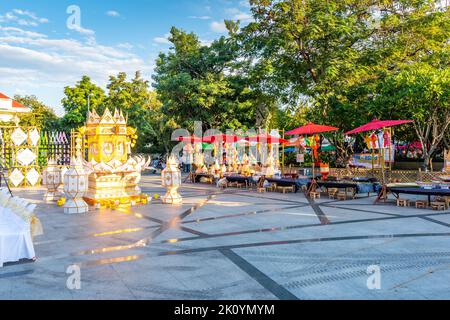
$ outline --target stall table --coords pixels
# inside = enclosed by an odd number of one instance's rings
[[[225,175],[225,179],[226,178],[228,182],[232,182],[245,183],[246,185],[247,188],[255,183],[252,177],[240,175]]]
[[[428,189],[412,187],[387,187],[387,191],[393,194],[398,199],[400,194],[420,195],[427,196],[428,198],[428,203],[431,203],[431,196],[435,196],[448,197],[450,196],[450,190],[448,189]]]
[[[298,179],[286,178],[266,178],[265,180],[272,184],[276,184],[278,186],[284,186],[288,187],[293,186],[295,190],[295,192],[296,194],[303,184],[304,185],[302,181]]]
[[[193,173],[192,178],[193,176],[193,183],[199,183],[201,178],[206,178],[210,180],[212,184],[213,182],[214,184],[214,175],[206,173]]]
[[[326,188],[327,190],[331,188],[342,189],[351,189],[353,198],[355,198],[357,193],[366,193],[369,195],[373,192],[377,192],[380,187],[378,183],[370,182],[336,181],[317,181],[317,185],[322,188]]]

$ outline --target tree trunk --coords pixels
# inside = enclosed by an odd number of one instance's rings
[[[424,152],[424,159],[422,165],[422,167],[424,171],[429,171],[430,161],[431,157],[429,153],[428,154],[428,150],[425,154]]]

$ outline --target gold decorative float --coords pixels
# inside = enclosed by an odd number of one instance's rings
[[[107,108],[101,118],[95,111],[88,111],[88,119],[85,127],[80,129],[80,133],[86,137],[88,152],[88,161],[84,163],[85,168],[89,171],[88,190],[84,198],[89,205],[100,207],[104,206],[108,207],[129,206],[139,203],[145,203],[148,197],[141,195],[141,190],[138,185],[141,179],[141,172],[143,168],[147,166],[150,160],[146,161],[144,157],[130,157],[131,150],[137,138],[136,129],[127,126],[127,122],[122,112],[116,109],[113,116]]]

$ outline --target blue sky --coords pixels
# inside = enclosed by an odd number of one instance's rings
[[[223,19],[241,20],[244,25],[250,21],[248,0],[89,0],[76,0],[72,1],[60,0],[1,0],[0,5],[0,91],[11,96],[15,94],[33,94],[54,109],[60,116],[64,112],[60,104],[64,87],[68,85],[74,85],[84,74],[89,75],[96,84],[105,87],[109,75],[124,71],[131,75],[137,70],[141,70],[147,80],[151,78],[156,58],[159,52],[168,50],[167,34],[172,26],[197,33],[202,41],[207,43],[225,34]],[[69,28],[66,23],[71,14],[66,12],[70,5],[77,5],[80,10],[81,24]]]

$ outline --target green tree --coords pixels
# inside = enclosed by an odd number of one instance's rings
[[[205,129],[211,128],[228,129],[243,128],[254,125],[256,116],[254,106],[253,94],[244,78],[239,72],[237,63],[238,53],[235,42],[223,37],[215,41],[210,45],[203,45],[195,34],[186,32],[172,27],[169,39],[173,44],[173,49],[168,53],[161,53],[158,59],[154,77],[154,86],[158,92],[158,97],[162,104],[162,112],[181,128],[192,129],[194,121],[202,121]]]
[[[108,97],[106,100],[106,104],[110,109],[121,108],[128,118],[128,124],[138,129],[138,140],[135,149],[136,152],[150,152],[149,145],[154,146],[157,150],[161,143],[160,130],[160,126],[158,122],[161,118],[158,113],[160,112],[161,104],[157,98],[156,92],[150,91],[149,81],[142,78],[141,72],[137,71],[133,79],[128,82],[126,73],[122,72],[115,76],[111,76],[107,86],[108,92]]]
[[[307,99],[311,106],[307,113],[309,119],[337,126],[346,131],[371,120],[375,114],[386,117],[390,110],[383,108],[375,110],[370,107],[379,94],[380,84],[388,77],[395,76],[411,64],[421,62],[433,65],[448,65],[448,40],[450,36],[449,9],[436,6],[439,1],[427,0],[416,1],[406,0],[389,0],[378,2],[367,0],[250,0],[251,6],[255,21],[234,36],[241,45],[241,54],[265,71],[258,73],[260,82],[268,94],[275,95],[285,104],[298,105],[298,99]],[[331,139],[338,148],[338,154],[342,160],[348,159],[348,150],[342,135],[334,135]]]
[[[91,109],[96,109],[103,105],[105,102],[106,97],[103,89],[91,82],[90,78],[87,76],[83,76],[81,80],[73,87],[66,86],[64,90],[65,96],[61,102],[66,112],[66,113],[62,120],[62,124],[65,128],[69,129],[82,127],[85,123],[88,109],[88,101]]]
[[[392,117],[396,118],[405,117],[415,120],[414,125],[415,132],[423,147],[424,168],[429,168],[432,157],[443,145],[445,138],[449,135],[450,117],[450,68],[436,68],[425,63],[416,63],[397,74],[387,78],[380,86],[379,94],[374,101],[372,107],[377,114],[380,110],[385,112],[389,110]]]
[[[115,76],[110,76],[109,82],[107,86],[108,92],[108,96],[106,105],[111,108],[119,107],[125,111],[136,105],[146,109],[150,109],[155,106],[155,96],[149,89],[149,81],[143,79],[140,71],[136,71],[134,78],[127,82],[127,75],[124,71]]]
[[[37,97],[33,95],[29,96],[25,96],[15,95],[14,100],[31,109],[31,112],[22,114],[20,114],[20,125],[25,126],[35,126],[45,131],[49,131],[58,129],[58,118],[52,109],[37,99]]]

